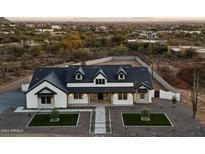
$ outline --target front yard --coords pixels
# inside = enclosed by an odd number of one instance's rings
[[[172,126],[172,125],[164,113],[151,113],[150,116],[150,121],[142,121],[141,118],[140,113],[122,113],[122,117],[124,126]]]
[[[50,114],[38,114],[34,115],[33,119],[32,119],[28,125],[29,126],[77,126],[78,121],[79,117],[79,114],[78,113],[74,113],[70,114],[66,113],[68,114],[60,114],[58,115],[59,121],[53,122],[51,122],[51,119]]]

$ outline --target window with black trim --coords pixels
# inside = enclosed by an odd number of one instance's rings
[[[41,104],[51,104],[51,97],[41,97]]]
[[[83,99],[83,94],[79,93],[74,93],[74,99]]]
[[[127,100],[127,93],[118,93],[118,100]]]
[[[145,99],[145,93],[140,93],[140,99]]]
[[[105,79],[96,79],[95,82],[97,84],[105,84]]]
[[[121,80],[125,79],[125,74],[121,73],[118,75],[118,79]]]
[[[83,77],[82,76],[80,73],[77,73],[75,78],[77,79],[75,80],[82,80]]]

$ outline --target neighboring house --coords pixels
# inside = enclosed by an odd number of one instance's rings
[[[83,104],[87,105],[96,104],[130,105],[132,105],[135,103],[152,103],[152,84],[151,80],[150,75],[146,67],[133,67],[130,65],[72,65],[68,67],[46,68],[37,68],[34,73],[27,92],[26,93],[27,104],[27,108],[65,108],[72,104]]]
[[[140,38],[151,39],[157,39],[158,37],[156,32],[150,31],[143,31],[139,34],[140,36]]]
[[[55,29],[60,30],[61,28],[61,26],[59,25],[53,25],[52,24],[51,29]]]
[[[144,43],[157,44],[166,44],[167,42],[167,40],[153,40],[149,39],[151,40],[143,39],[128,39],[127,42],[130,43]]]

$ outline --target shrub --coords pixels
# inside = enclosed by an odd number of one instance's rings
[[[50,114],[51,121],[53,119],[57,119],[59,114],[59,112],[55,107],[52,111],[51,116]]]
[[[148,108],[143,108],[141,111],[140,116],[143,117],[150,117],[150,109]]]
[[[177,101],[176,96],[173,96],[172,99],[173,104],[176,104]]]

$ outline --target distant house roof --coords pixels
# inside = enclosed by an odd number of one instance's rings
[[[148,70],[146,67],[133,67],[130,65],[72,65],[68,67],[55,67],[39,68],[35,69],[32,79],[29,86],[29,91],[34,88],[41,83],[45,81],[46,81],[50,83],[66,93],[77,92],[135,92],[137,88],[138,88],[142,85],[143,85],[149,89],[152,89],[152,84]],[[108,79],[108,82],[133,82],[135,86],[131,87],[91,87],[67,87],[67,83],[92,83],[94,78],[99,74],[100,73]],[[82,80],[76,80],[74,76],[75,72],[80,72],[84,74],[84,76]],[[122,72],[126,73],[126,78],[123,80],[118,80],[117,76],[115,75],[120,72]]]

